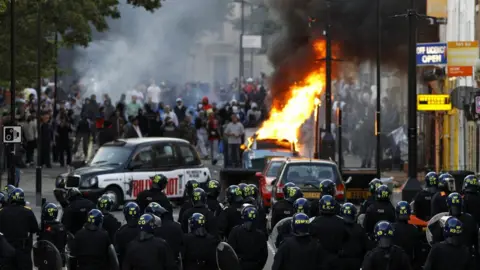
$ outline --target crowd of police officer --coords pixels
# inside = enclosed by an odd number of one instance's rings
[[[282,188],[284,198],[273,204],[270,231],[267,227],[267,218],[258,189],[254,184],[229,185],[225,194],[225,205],[219,202],[220,183],[210,179],[204,186],[194,180],[186,181],[185,198],[177,222],[173,218],[172,206],[164,193],[168,180],[163,174],[152,177],[152,188],[140,193],[136,202],[129,202],[122,208],[126,223],[122,225],[111,213],[115,201],[108,195],[101,196],[96,204],[84,198],[77,188],[67,190],[66,202],[62,202],[63,214],[58,222],[59,206],[47,202],[42,208],[40,226],[31,210],[26,204],[23,189],[7,186],[0,196],[0,233],[0,269],[31,270],[34,263],[39,269],[53,269],[46,251],[44,260],[35,256],[32,264],[31,254],[34,234],[38,236],[37,241],[45,240],[54,245],[61,255],[61,261],[71,269],[90,270],[110,269],[112,262],[112,251],[121,268],[127,270],[161,269],[210,270],[219,268],[222,260],[234,270],[234,258],[218,252],[220,241],[226,241],[238,257],[239,270],[263,270],[268,257],[267,239],[270,232],[277,249],[272,266],[272,270],[316,269],[363,270],[386,269],[390,270],[421,269],[432,270],[455,269],[476,269],[478,254],[478,222],[480,218],[477,203],[480,199],[479,183],[474,175],[464,178],[462,194],[451,191],[451,175],[431,172],[425,176],[426,188],[418,193],[411,205],[403,200],[393,206],[390,200],[391,190],[378,179],[373,179],[369,184],[371,195],[361,206],[359,212],[351,202],[341,204],[335,200],[336,187],[333,181],[323,180],[320,185],[320,199],[311,201],[304,198],[300,188],[288,182]],[[431,220],[443,210],[448,218],[443,226],[436,222],[429,224],[428,228],[432,235],[432,243],[427,242],[423,228],[414,225],[414,220]]]

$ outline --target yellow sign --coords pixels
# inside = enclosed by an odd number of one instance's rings
[[[355,189],[354,191],[350,190],[347,190],[346,197],[348,200],[353,199],[366,199],[370,196],[370,192],[367,190],[359,190]]]
[[[447,61],[448,65],[447,74],[450,77],[465,77],[473,75],[473,67],[475,64],[475,62],[479,57],[478,41],[460,41],[456,42],[447,42]]]
[[[304,194],[304,198],[309,199],[320,199],[320,193],[318,192],[305,192]]]
[[[427,16],[429,16],[439,18],[447,18],[448,16],[448,0],[427,0],[426,6],[426,10]]]
[[[449,95],[435,94],[420,94],[422,95],[417,95],[417,110],[420,111],[449,111],[452,109],[452,105],[451,100]]]

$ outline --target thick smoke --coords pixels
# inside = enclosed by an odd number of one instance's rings
[[[99,94],[107,93],[116,98],[122,93],[132,89],[137,83],[147,81],[151,78],[155,78],[158,83],[161,79],[180,83],[186,81],[185,73],[188,68],[186,64],[191,57],[191,53],[195,48],[199,36],[209,30],[215,32],[224,21],[227,13],[223,0],[170,0],[164,2],[163,7],[151,14],[142,8],[135,8],[123,2],[120,6],[121,20],[112,20],[109,24],[111,28],[109,32],[100,34],[101,40],[92,42],[88,48],[80,49],[80,56],[75,64],[76,71],[84,77],[84,81],[95,82],[94,86],[88,90]]]

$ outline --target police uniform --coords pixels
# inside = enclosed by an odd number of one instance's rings
[[[96,207],[94,203],[87,199],[77,196],[70,203],[67,208],[63,209],[62,222],[67,230],[73,234],[75,234],[82,228],[84,224],[87,220],[87,213]]]
[[[125,257],[128,244],[136,238],[139,234],[140,230],[138,226],[137,225],[138,220],[129,220],[126,224],[122,225],[116,233],[115,236],[114,243],[115,249],[117,252],[118,258],[120,265],[121,266]]]
[[[62,257],[63,262],[65,262],[65,247],[67,243],[67,231],[64,225],[57,221],[50,221],[44,223],[41,232],[39,233],[37,241],[44,240],[48,241],[55,245]]]
[[[145,190],[139,193],[136,200],[138,204],[140,207],[141,212],[145,212],[144,211],[148,204],[152,202],[156,202],[169,211],[169,213],[173,213],[173,209],[172,205],[162,190],[163,189],[154,188],[150,188],[152,189]]]
[[[114,242],[115,234],[121,226],[121,224],[115,216],[114,216],[110,213],[105,213],[104,211],[104,220],[102,226],[103,229],[106,230],[109,235],[110,238],[110,242],[112,243]]]
[[[413,206],[415,214],[416,217],[422,220],[427,221],[431,218],[430,213],[431,215],[432,199],[435,193],[433,193],[429,190],[425,189],[417,193],[414,199],[414,206]]]
[[[431,217],[434,217],[436,214],[444,212],[448,212],[448,208],[447,206],[446,199],[448,195],[448,193],[444,191],[438,191],[433,195],[431,203]]]
[[[184,243],[184,234],[180,224],[166,217],[162,217],[162,225],[155,229],[154,235],[163,239],[167,242],[171,249],[173,253],[174,258],[178,264],[179,260],[178,259]]]

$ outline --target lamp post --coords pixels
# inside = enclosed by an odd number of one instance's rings
[[[16,83],[15,73],[16,65],[16,52],[15,47],[16,43],[15,10],[16,0],[10,0],[10,56],[11,60],[10,69],[10,92],[11,96],[10,113],[10,125],[15,125],[15,115],[16,107],[15,109]],[[8,152],[9,153],[5,156],[11,161],[6,163],[9,165],[7,183],[15,186],[15,161],[14,163],[15,155],[15,148],[14,144],[11,144],[5,147]]]
[[[42,40],[41,9],[41,2],[38,3],[37,18],[37,64],[36,68],[37,76],[37,147],[36,182],[36,205],[41,207],[42,203],[42,137],[41,111],[41,89],[42,85],[41,70],[41,60]]]
[[[242,91],[241,81],[244,76],[244,56],[243,41],[243,37],[245,33],[245,2],[244,0],[240,0],[241,10],[241,29],[239,47],[239,86],[238,92],[239,90],[239,95],[241,95]]]
[[[381,144],[381,47],[382,37],[381,33],[382,29],[381,22],[381,0],[376,0],[377,10],[377,37],[376,60],[376,97],[377,95],[376,102],[376,127],[375,131],[376,139],[376,169],[377,177],[380,178],[381,176],[381,165],[380,167],[381,159],[381,149],[382,151]]]

